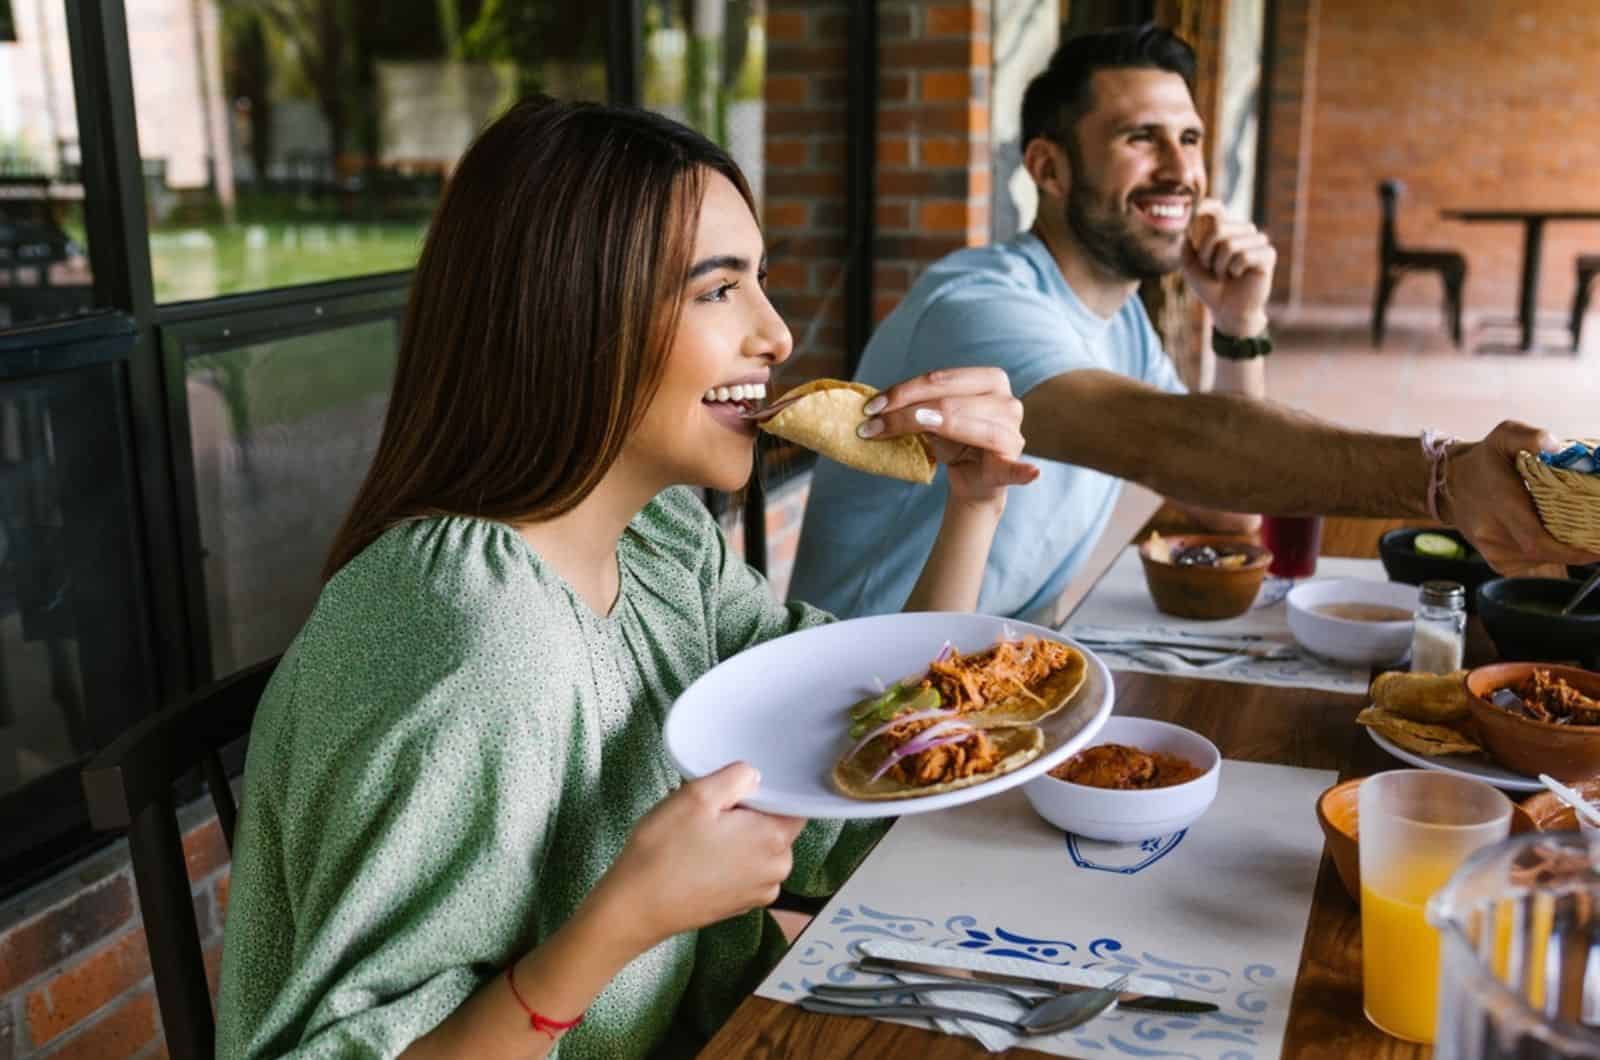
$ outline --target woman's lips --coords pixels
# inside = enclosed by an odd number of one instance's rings
[[[736,402],[702,402],[702,406],[706,408],[713,419],[721,425],[737,433],[753,437],[757,430],[756,422],[748,417],[743,404]]]

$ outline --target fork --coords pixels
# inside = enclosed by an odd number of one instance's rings
[[[1124,975],[1100,988],[1050,997],[1032,1007],[1016,1019],[1007,1019],[980,1012],[919,1003],[874,1003],[860,1004],[831,1000],[811,994],[798,1000],[801,1009],[825,1014],[891,1016],[922,1018],[942,1017],[980,1022],[1002,1028],[1020,1036],[1046,1035],[1073,1028],[1093,1019],[1115,1003],[1130,976]],[[914,992],[928,988],[926,984],[907,983],[902,992]]]

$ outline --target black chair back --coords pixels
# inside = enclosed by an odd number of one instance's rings
[[[126,829],[168,1052],[175,1060],[210,1060],[214,1055],[215,1024],[177,817],[175,783],[199,766],[203,771],[227,846],[231,852],[237,811],[220,752],[249,733],[257,704],[279,659],[270,659],[199,691],[182,702],[136,724],[86,764],[82,777],[91,823],[101,830]]]
[[[1384,264],[1390,263],[1398,248],[1398,242],[1396,230],[1397,206],[1398,200],[1404,188],[1400,181],[1391,179],[1380,182],[1378,186],[1381,214],[1380,243],[1380,261]]]

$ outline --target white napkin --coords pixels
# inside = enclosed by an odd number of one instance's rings
[[[1022,975],[1067,984],[1097,987],[1113,981],[1119,973],[1089,969],[1061,967],[1023,959],[980,955],[964,951],[873,938],[860,943],[860,951],[867,956],[893,958],[973,970]],[[917,996],[926,1003],[972,1010],[1006,1019],[1016,1019],[1021,1013],[1017,1004],[995,994],[980,992],[939,991]],[[990,1052],[1004,1052],[1026,1039],[1002,1028],[981,1022],[932,1017],[929,1021],[944,1033],[962,1033],[974,1038]],[[1125,987],[1126,991],[1166,997],[1176,996],[1169,983],[1134,976]],[[1053,1035],[1026,1038],[1029,1043],[1052,1041],[1064,1047],[1076,1032],[1076,1027]],[[905,972],[890,977],[910,985],[947,980]]]

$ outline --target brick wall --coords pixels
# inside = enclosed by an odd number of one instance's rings
[[[166,1056],[143,929],[125,843],[118,843],[59,878],[6,904],[0,927],[0,1060],[102,1060]],[[199,931],[214,992],[219,965],[229,880],[228,856],[208,799],[183,813],[185,849]]]
[[[936,4],[927,0],[881,0],[880,10],[874,318],[886,316],[928,264],[958,247],[986,242],[989,236],[989,163],[990,13],[988,0]],[[768,6],[765,228],[773,253],[768,290],[796,336],[796,354],[782,375],[786,384],[844,371],[844,262],[847,257],[845,184],[849,3],[824,0],[771,0]]]
[[[1299,120],[1310,125],[1309,146],[1292,162],[1282,156],[1288,137],[1277,109],[1270,115],[1273,157],[1270,185],[1274,235],[1282,248],[1286,236],[1275,197],[1283,194],[1282,179],[1294,164],[1302,168],[1299,236],[1303,247],[1303,302],[1316,305],[1369,305],[1376,276],[1378,221],[1377,180],[1393,176],[1407,183],[1399,230],[1405,243],[1458,247],[1469,259],[1468,306],[1503,317],[1514,312],[1522,233],[1518,225],[1471,225],[1441,220],[1438,210],[1452,206],[1600,205],[1594,178],[1600,171],[1600,138],[1593,133],[1592,115],[1600,110],[1600,78],[1594,77],[1594,56],[1600,53],[1600,23],[1593,0],[1542,0],[1537,4],[1462,4],[1449,0],[1396,4],[1386,0],[1299,0],[1279,4],[1280,30],[1303,10],[1314,20],[1301,34],[1312,41]],[[1553,224],[1546,230],[1539,303],[1543,309],[1566,309],[1573,293],[1575,254],[1600,250],[1600,224]],[[1397,294],[1398,304],[1437,306],[1441,299],[1436,277],[1404,281]],[[1273,87],[1274,104],[1292,115],[1295,101],[1283,96],[1293,76],[1279,77]],[[1275,74],[1293,73],[1295,52],[1281,47],[1274,52]]]

